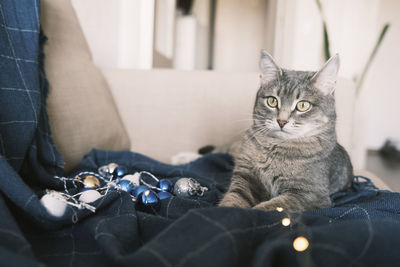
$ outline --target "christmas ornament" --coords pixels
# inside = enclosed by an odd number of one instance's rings
[[[118,184],[123,191],[130,193],[137,185],[136,185],[129,180],[125,179],[127,180],[120,180],[118,183]]]
[[[157,193],[157,194],[160,199],[161,200],[166,199],[172,197],[172,194],[168,192],[164,191],[161,191]]]
[[[98,168],[98,172],[101,176],[106,177],[110,176],[112,174],[116,167],[118,167],[118,164],[114,163],[109,163],[111,164],[100,166],[102,167]]]
[[[86,176],[82,179],[84,184],[84,187],[87,188],[95,188],[100,186],[100,183],[99,178],[98,180],[95,176],[89,175],[87,176]]]
[[[160,179],[157,185],[157,186],[160,190],[172,193],[173,191],[174,186],[173,186],[172,182],[168,179]]]
[[[108,171],[108,173],[112,174],[114,172],[115,168],[117,168],[119,165],[115,163],[110,163],[107,165]]]
[[[46,200],[49,196],[43,197],[43,204],[49,211],[49,213],[61,216],[64,212],[67,205],[73,206],[79,209],[87,209],[93,212],[97,211],[95,207],[89,204],[108,194],[109,190],[120,190],[128,192],[132,195],[132,201],[136,202],[135,207],[138,210],[155,213],[160,209],[161,204],[161,200],[171,198],[174,194],[185,197],[202,196],[209,189],[201,186],[196,180],[189,178],[182,178],[177,181],[175,185],[168,179],[159,179],[151,173],[146,171],[137,172],[129,175],[127,167],[114,163],[110,163],[99,168],[98,172],[84,171],[78,174],[75,178],[62,177],[54,176],[64,183],[65,193],[58,192],[60,195],[56,197],[57,201],[50,200],[51,204],[47,204]],[[68,188],[67,182],[73,185],[76,189],[80,189],[78,194],[72,195]]]
[[[175,195],[183,197],[199,196],[203,196],[205,191],[209,190],[208,189],[207,187],[203,187],[195,180],[191,178],[180,178],[175,184],[174,189],[173,191]]]
[[[67,201],[65,197],[59,193],[55,191],[48,191],[40,200],[41,204],[44,206],[48,213],[56,217],[61,217],[65,212],[67,205]]]
[[[136,204],[135,206],[137,210],[146,212],[155,213],[160,210],[161,205],[160,200],[160,199],[155,192],[149,189],[148,189],[139,194],[136,200]]]
[[[114,178],[118,179],[126,175],[128,171],[126,167],[120,165],[118,166],[113,170],[112,174]]]
[[[139,173],[132,174],[130,174],[123,176],[121,180],[127,180],[129,181],[136,186],[140,185],[140,175]]]
[[[101,197],[103,196],[97,191],[92,189],[81,190],[81,196],[80,194],[79,200],[86,203],[91,203],[95,201]]]
[[[131,191],[131,195],[136,198],[138,198],[139,194],[149,189],[149,187],[145,185],[141,185],[136,187]]]

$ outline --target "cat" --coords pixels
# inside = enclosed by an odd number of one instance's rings
[[[339,58],[338,54],[329,59],[318,72],[288,70],[280,68],[266,51],[262,49],[260,60],[261,84],[257,94],[253,112],[253,124],[245,133],[242,139],[239,152],[235,153],[235,165],[231,182],[229,189],[218,205],[266,210],[284,209],[288,211],[301,211],[320,208],[326,208],[331,206],[330,195],[334,193],[345,189],[350,186],[353,179],[353,169],[349,156],[343,147],[337,143],[335,124],[336,117],[334,92],[339,66]]]

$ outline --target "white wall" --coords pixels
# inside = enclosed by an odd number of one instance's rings
[[[101,67],[132,68],[150,69],[152,65],[153,45],[154,2],[153,0],[71,0],[76,11],[92,54],[94,62]]]
[[[174,47],[174,34],[175,14],[176,0],[164,0],[162,1],[156,1],[155,6],[156,17],[155,28],[155,36],[154,49],[158,51],[161,55],[168,59],[172,60]]]
[[[266,19],[267,1],[263,0],[241,1],[243,0],[217,0],[214,51],[214,69],[220,71],[258,71],[258,64],[260,49],[265,48],[265,37],[266,27],[265,23]]]
[[[375,149],[380,148],[387,137],[400,140],[400,111],[399,107],[400,91],[399,81],[400,73],[400,1],[396,0],[382,0],[379,7],[378,20],[379,29],[385,22],[390,22],[391,26],[373,64],[370,69],[366,80],[363,94],[365,101],[364,105],[368,113],[368,123],[366,129],[368,147]]]
[[[319,15],[317,7],[314,0],[280,0],[277,4],[277,10],[276,31],[273,55],[279,64],[283,67],[288,69],[307,70],[315,70],[321,66],[323,60],[322,39],[322,28],[321,19]]]
[[[193,15],[197,18],[196,41],[196,59],[195,68],[204,70],[208,68],[209,62],[209,52],[210,18],[211,0],[195,0],[193,7]]]

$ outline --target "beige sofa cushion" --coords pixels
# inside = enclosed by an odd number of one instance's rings
[[[70,0],[43,0],[42,5],[41,23],[45,33],[48,37],[48,41],[45,47],[45,68],[50,87],[47,108],[53,137],[56,145],[65,159],[65,170],[69,171],[79,163],[84,155],[94,148],[112,150],[121,150],[130,149],[130,141],[123,125],[107,84],[101,73],[92,62],[89,49]]]

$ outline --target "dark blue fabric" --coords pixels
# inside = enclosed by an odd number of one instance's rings
[[[94,205],[99,208],[95,214],[85,210],[70,209],[59,221],[60,228],[50,231],[45,227],[21,226],[25,237],[31,245],[36,259],[49,265],[82,266],[86,264],[101,266],[311,266],[337,266],[341,264],[345,266],[391,266],[397,264],[400,259],[395,248],[400,245],[400,194],[376,190],[367,179],[357,178],[352,187],[346,192],[333,195],[335,208],[314,210],[301,213],[272,212],[244,209],[215,207],[215,203],[222,195],[229,183],[233,165],[231,158],[227,155],[219,154],[211,154],[185,165],[174,166],[161,163],[142,155],[130,152],[111,152],[94,150],[83,161],[78,171],[84,170],[96,171],[99,166],[112,162],[127,166],[131,174],[137,171],[148,171],[161,178],[168,178],[174,181],[180,177],[190,177],[194,178],[210,189],[203,197],[191,198],[174,197],[162,201],[161,211],[155,215],[135,211],[134,204],[126,192],[112,191],[102,200],[98,200]],[[304,236],[310,241],[310,247],[304,252],[297,252],[293,249],[292,242],[297,236]],[[289,227],[282,226],[281,220],[286,217],[290,218],[292,222]]]
[[[40,8],[38,1],[26,0],[14,1],[0,0],[0,104],[1,108],[0,117],[0,147],[1,159],[6,161],[18,172],[24,164],[28,165],[34,162],[41,162],[40,166],[26,166],[36,173],[43,171],[42,166],[46,166],[46,172],[56,173],[62,171],[63,160],[55,147],[51,138],[45,110],[45,100],[48,90],[48,86],[43,73],[43,55],[38,48],[44,41],[44,36],[40,34],[39,12]]]
[[[155,215],[136,211],[129,195],[124,192],[113,190],[93,204],[97,208],[96,212],[69,207],[63,217],[56,218],[49,215],[39,201],[46,189],[63,190],[64,183],[54,177],[62,175],[62,158],[52,143],[45,106],[48,85],[43,72],[43,56],[40,49],[46,39],[40,32],[39,20],[40,2],[32,0],[0,1],[0,266],[341,266],[396,266],[400,261],[398,250],[400,243],[400,197],[398,193],[376,190],[369,181],[358,178],[349,190],[332,196],[334,207],[301,213],[269,212],[246,209],[214,207],[216,203],[228,186],[233,166],[232,160],[228,155],[212,154],[203,157],[189,164],[177,166],[163,164],[142,155],[130,152],[111,152],[94,150],[85,158],[77,171],[96,171],[99,166],[114,161],[127,166],[130,172],[147,170],[160,178],[168,178],[174,181],[181,177],[192,177],[210,189],[203,197],[191,198],[175,197],[163,200],[160,213]],[[297,236],[305,236],[311,243],[305,252],[296,252],[291,245]],[[291,226],[285,227],[280,223],[283,217],[291,218]],[[65,184],[67,188],[74,191],[72,184]]]

